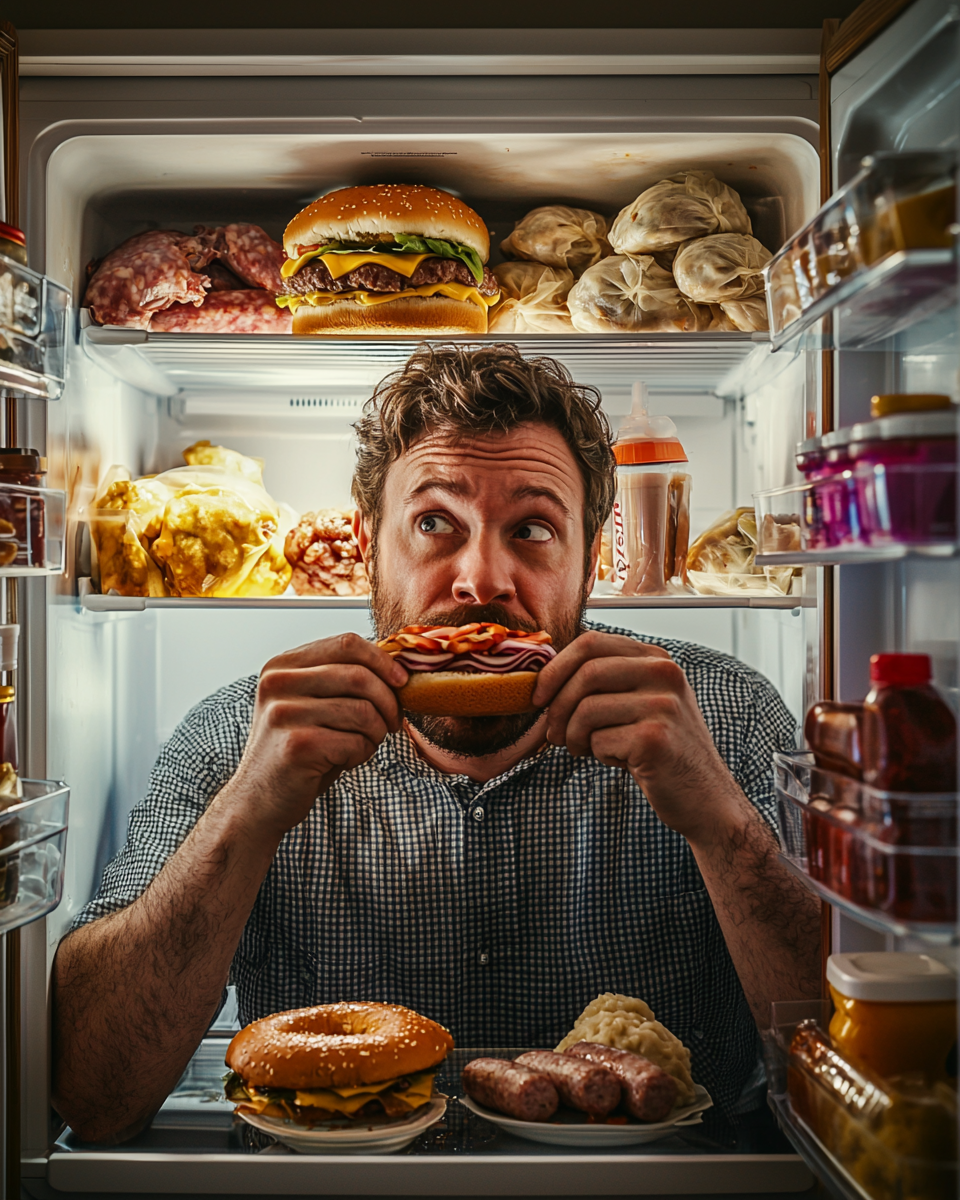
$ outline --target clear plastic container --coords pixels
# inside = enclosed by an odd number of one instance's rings
[[[865,534],[871,544],[946,542],[956,541],[958,405],[936,411],[899,413],[854,425],[850,437],[850,456],[854,472],[858,506],[863,515]]]
[[[830,548],[862,542],[862,525],[855,482],[851,472],[852,461],[850,451],[852,428],[844,428],[824,435],[820,441],[825,456],[824,471],[814,490],[817,498],[817,506],[823,525],[824,545]]]
[[[863,160],[863,171],[851,185],[859,230],[857,253],[866,266],[870,266],[891,254],[902,251],[948,248],[954,243],[950,228],[956,220],[956,153],[949,151],[919,151],[877,154]]]
[[[780,840],[786,857],[826,891],[865,910],[872,910],[906,924],[941,926],[957,920],[957,793],[886,792],[816,766],[811,753],[775,754],[774,759]]]
[[[672,578],[685,583],[690,524],[691,476],[684,468],[688,458],[677,436],[676,425],[666,416],[648,416],[645,384],[635,384],[632,411],[620,430],[613,449],[617,464],[617,489],[613,513],[613,586],[623,595],[666,595]]]
[[[69,788],[60,782],[23,779],[22,784],[23,800],[0,812],[0,933],[17,928],[43,916],[57,906],[62,894],[69,801]]]
[[[65,502],[64,492],[45,488],[22,486],[0,482],[0,575],[52,574],[63,571]]]

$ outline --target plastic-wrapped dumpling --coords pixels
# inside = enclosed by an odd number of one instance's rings
[[[680,293],[670,272],[659,266],[651,256],[630,257],[618,255],[603,260],[587,270],[570,291],[567,301],[573,325],[579,332],[692,331],[707,329],[712,319],[711,309],[691,302]]]
[[[673,268],[676,285],[685,296],[699,303],[724,303],[753,296],[764,291],[763,268],[772,256],[754,237],[738,233],[722,233],[692,240],[681,247],[674,261]]]
[[[508,258],[525,260],[568,269],[578,276],[586,269],[612,253],[607,238],[607,224],[604,217],[592,211],[560,205],[550,205],[531,210],[516,226],[513,232],[500,245],[501,252]]]
[[[752,233],[752,224],[738,194],[707,170],[680,171],[645,190],[633,203],[622,209],[610,228],[609,241],[617,254],[644,254],[676,248],[683,242],[717,232]]]
[[[769,327],[766,296],[762,294],[743,299],[725,302],[718,306],[723,314],[732,324],[735,329],[742,332],[751,332],[766,331]]]
[[[253,483],[262,484],[263,459],[249,457],[229,448],[211,444],[207,439],[194,444],[183,451],[184,460],[190,466],[213,466],[237,471]]]
[[[533,262],[509,262],[497,265],[493,272],[501,286],[501,300],[491,313],[489,324],[489,332],[506,333],[536,333],[571,332],[573,328],[566,301],[575,280],[572,272],[562,267],[555,267]]]

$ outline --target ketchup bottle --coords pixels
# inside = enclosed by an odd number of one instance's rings
[[[948,848],[956,844],[957,726],[952,710],[933,687],[930,657],[918,654],[879,654],[871,657],[872,688],[863,705],[863,780],[882,792],[917,793],[916,799],[890,796],[883,800],[874,834],[881,841],[898,846]],[[948,855],[916,855],[900,853],[878,855],[873,869],[874,903],[885,911],[907,919],[945,921],[955,920],[957,905],[956,859]]]

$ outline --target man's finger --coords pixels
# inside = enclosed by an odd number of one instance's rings
[[[659,647],[637,641],[624,635],[601,633],[597,631],[588,631],[577,638],[566,647],[540,671],[532,702],[537,707],[545,707],[551,704],[563,686],[583,665],[593,659],[613,657],[634,658],[670,658],[669,654]]]
[[[402,716],[396,692],[366,666],[338,663],[319,666],[298,668],[266,669],[261,677],[258,689],[258,697],[262,703],[296,697],[309,697],[320,699],[331,697],[350,697],[369,701],[375,706],[391,729],[398,729]]]
[[[390,730],[390,724],[370,700],[341,696],[336,698],[319,699],[311,697],[285,697],[272,702],[269,708],[267,718],[271,726],[276,729],[309,731],[310,737],[316,732],[359,734],[379,744]]]
[[[568,680],[548,708],[547,735],[551,741],[563,741],[565,729],[575,709],[587,696],[604,694],[619,695],[622,699],[639,692],[654,693],[669,692],[671,679],[679,669],[670,659],[649,657],[594,659],[586,663]]]
[[[374,643],[356,633],[346,633],[337,636],[312,642],[285,653],[268,663],[264,670],[277,669],[300,669],[340,663],[365,666],[381,677],[389,687],[402,687],[408,676],[403,667]]]

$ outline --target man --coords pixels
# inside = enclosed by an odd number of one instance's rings
[[[639,995],[692,1051],[694,1076],[729,1114],[758,1061],[756,1022],[766,1026],[771,1000],[819,994],[818,904],[779,864],[772,828],[771,754],[792,739],[793,722],[771,685],[737,661],[690,644],[644,641],[581,620],[614,490],[610,437],[595,390],[578,385],[551,359],[526,361],[509,345],[478,350],[422,350],[379,388],[358,426],[357,537],[372,578],[372,612],[381,638],[406,624],[491,620],[551,634],[559,653],[540,675],[530,716],[472,719],[403,716],[396,694],[407,673],[374,644],[353,634],[326,639],[286,653],[197,706],[160,753],[148,796],[132,813],[127,844],[106,870],[101,888],[59,948],[55,964],[55,1105],[74,1130],[90,1140],[123,1140],[143,1128],[171,1089],[216,1013],[228,978],[237,985],[241,1022],[297,1006],[351,998],[400,1002],[448,1025],[461,1046],[553,1046],[586,1004],[603,990]]]

